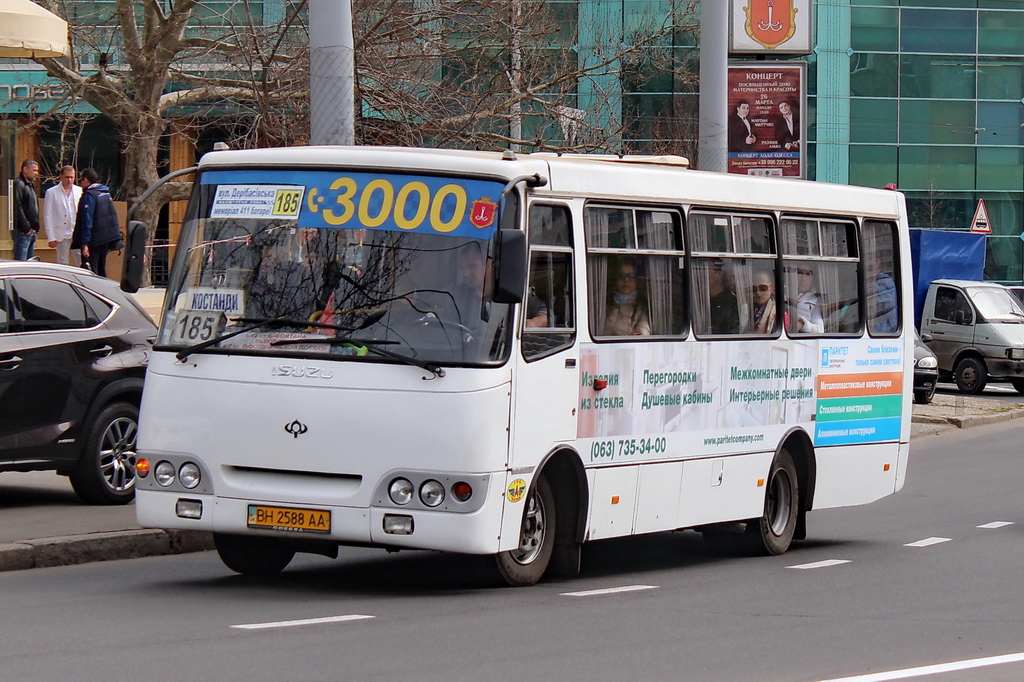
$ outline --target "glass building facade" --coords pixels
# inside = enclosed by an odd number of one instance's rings
[[[994,232],[987,238],[986,280],[1020,283],[1024,274],[1022,223],[1024,206],[1024,3],[1020,0],[842,0],[849,17],[848,177],[828,178],[859,185],[877,186],[892,182],[907,195],[911,226],[962,230],[969,227],[979,200],[984,200]],[[816,84],[820,93],[823,79],[834,77],[819,70]]]

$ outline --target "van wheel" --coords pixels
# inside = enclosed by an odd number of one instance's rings
[[[73,489],[84,501],[96,504],[125,504],[132,501],[135,495],[138,426],[139,411],[136,406],[125,402],[118,402],[109,405],[102,409],[88,428],[88,434],[78,462],[69,476]]]
[[[743,540],[745,547],[755,554],[780,555],[786,552],[792,541],[796,529],[799,504],[799,491],[797,473],[792,457],[787,449],[782,449],[773,461],[768,478],[763,515],[760,519],[748,521]]]
[[[1014,389],[1020,394],[1024,394],[1024,379],[1018,378],[1011,378],[1010,382]]]
[[[965,394],[976,395],[982,392],[987,382],[987,371],[984,363],[976,357],[964,357],[957,365],[955,371],[955,380],[959,390]]]
[[[223,563],[231,570],[244,575],[256,575],[265,576],[279,574],[290,563],[296,552],[279,540],[272,538],[232,535],[214,532],[213,538],[215,547]]]
[[[533,585],[543,576],[550,562],[555,539],[555,503],[553,494],[546,478],[541,477],[525,504],[518,548],[497,554],[496,561],[499,572],[508,586],[521,587]]]

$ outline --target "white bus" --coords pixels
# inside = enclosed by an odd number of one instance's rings
[[[202,157],[170,276],[160,330],[148,372],[140,420],[137,513],[142,526],[211,531],[223,563],[238,573],[278,573],[298,551],[335,556],[342,545],[495,555],[500,575],[511,585],[530,585],[547,573],[576,574],[584,541],[693,528],[714,548],[780,555],[805,532],[808,511],[869,503],[902,488],[908,456],[913,345],[908,236],[904,197],[892,191],[691,171],[680,157],[592,157],[368,147],[303,148],[212,152]]]

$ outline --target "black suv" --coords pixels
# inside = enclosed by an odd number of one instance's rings
[[[54,470],[70,477],[73,488],[82,499],[97,504],[124,504],[134,499],[137,425],[143,382],[156,327],[152,319],[131,296],[122,292],[115,282],[80,268],[36,262],[0,261],[0,471]]]

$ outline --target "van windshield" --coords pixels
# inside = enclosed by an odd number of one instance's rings
[[[1007,290],[994,287],[970,287],[968,290],[969,296],[983,318],[989,321],[1020,323],[1024,323],[1024,307],[1020,301]]]
[[[491,301],[496,207],[485,195],[499,197],[502,185],[493,182],[357,173],[238,171],[207,172],[199,183],[183,226],[159,338],[160,348],[207,352],[286,355],[391,362],[405,358],[418,362],[451,364],[499,362],[505,358],[510,335],[509,306]]]

